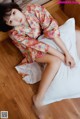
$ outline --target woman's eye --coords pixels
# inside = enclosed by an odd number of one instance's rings
[[[15,11],[14,10],[13,15],[15,15]]]

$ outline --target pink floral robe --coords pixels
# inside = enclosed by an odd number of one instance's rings
[[[56,21],[44,7],[39,5],[33,4],[27,4],[26,8],[26,12],[22,11],[23,13],[26,17],[26,25],[23,25],[23,24],[19,26],[13,27],[15,28],[10,31],[9,30],[9,35],[11,38],[13,42],[19,49],[25,57],[25,60],[21,62],[23,63],[21,64],[33,62],[35,61],[35,58],[39,58],[46,54],[48,50],[49,46],[49,45],[46,44],[39,41],[38,42],[38,37],[43,34],[44,34],[44,37],[54,40],[54,36],[60,35],[57,22]]]

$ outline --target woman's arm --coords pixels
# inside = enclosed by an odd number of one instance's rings
[[[61,53],[52,47],[50,45],[47,52],[48,53],[57,57],[63,61],[65,64],[65,56]]]
[[[52,55],[56,56],[62,60],[64,63],[64,55],[59,52],[50,46],[42,42],[35,39],[31,38],[27,36],[24,36],[18,33],[18,31],[14,30],[12,30],[9,34],[12,39],[16,39],[12,41],[18,42],[16,44],[19,42],[19,45],[20,43],[23,47],[27,48],[25,47],[29,47],[32,48],[38,51],[42,51],[42,52],[51,54]],[[21,48],[21,47],[20,46],[20,48]]]
[[[69,55],[69,53],[65,45],[62,40],[59,36],[54,36],[54,41],[60,48],[63,52],[65,56]]]
[[[53,48],[52,47],[48,45],[33,38],[31,38],[27,36],[26,37],[18,33],[18,31],[14,30],[12,30],[9,34],[9,35],[11,38],[12,39],[14,40],[12,41],[16,41],[16,45],[19,45],[21,47],[17,47],[21,50],[21,53],[22,51],[24,55],[24,48],[25,48],[29,47],[34,49],[38,51],[45,52],[43,53],[48,53],[55,56],[59,58],[65,63],[65,56],[58,51]],[[73,63],[71,62],[72,67],[73,65]]]
[[[18,33],[18,31],[14,30],[13,30],[9,32],[9,36],[11,37],[11,40],[12,38],[14,42],[15,40],[15,44],[22,45],[24,48],[29,47],[34,49],[38,51],[45,52],[43,53],[48,53],[55,56],[59,58],[64,62],[65,62],[65,58],[64,55],[52,47],[42,42],[35,39],[31,38],[27,36],[24,36]],[[22,47],[20,47],[21,53],[23,50],[24,49],[21,50]]]
[[[35,14],[38,19],[40,23],[40,25],[43,31],[45,37],[50,39],[54,41],[60,48],[63,52],[66,60],[66,64],[70,66],[71,66],[71,63],[72,65],[74,61],[74,65],[75,64],[74,60],[69,53],[65,45],[62,40],[61,38],[60,40],[60,34],[57,21],[53,18],[50,14],[43,6],[37,5],[31,5],[33,6],[29,6],[30,9],[29,9],[32,14]],[[28,6],[27,8],[28,9]]]
[[[66,64],[66,57],[63,55],[65,54],[63,54],[51,47],[49,47],[47,52],[50,54],[55,56],[59,58]],[[74,59],[70,56],[67,56],[68,60],[68,64],[67,65],[71,67],[69,68],[73,68],[75,65]]]
[[[32,14],[35,13],[35,14],[38,19],[40,23],[40,25],[43,31],[43,33],[45,37],[50,39],[54,41],[52,42],[54,42],[58,45],[65,55],[68,54],[68,51],[65,45],[60,37],[60,34],[57,21],[51,16],[51,15],[43,6],[37,5],[34,4],[34,5],[27,6],[27,11],[29,8],[29,10]]]

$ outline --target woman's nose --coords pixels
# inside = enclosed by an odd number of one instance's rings
[[[13,14],[10,18],[10,20],[14,21],[18,21],[17,17],[14,17]]]
[[[11,22],[13,19],[13,17],[11,15],[10,18]]]

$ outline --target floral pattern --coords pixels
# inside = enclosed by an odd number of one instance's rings
[[[44,56],[47,52],[49,47],[50,46],[46,44],[39,41],[38,42],[38,37],[42,34],[44,34],[44,37],[48,38],[52,40],[54,40],[54,36],[60,36],[60,35],[57,22],[56,21],[44,7],[36,4],[27,4],[26,8],[26,12],[25,10],[22,11],[23,13],[26,17],[26,25],[23,25],[23,24],[19,26],[13,27],[15,28],[10,31],[9,30],[9,35],[11,38],[13,42],[19,49],[26,58],[26,62],[30,63],[31,62],[35,61],[35,58],[38,58]]]

